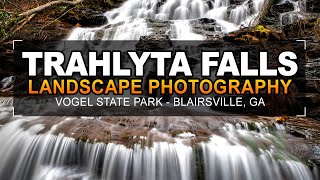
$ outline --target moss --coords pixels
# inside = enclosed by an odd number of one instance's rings
[[[111,5],[114,5],[114,1],[112,0],[104,0]]]
[[[257,127],[256,127],[255,123],[248,123],[248,129],[251,131],[257,131]]]
[[[19,20],[20,19],[16,16],[8,13],[8,12],[1,10],[0,13],[0,39],[1,39],[10,35],[10,30],[16,25]]]
[[[259,147],[258,147],[256,142],[252,140],[245,138],[242,139],[242,140],[245,145],[249,146],[250,149],[256,154],[260,153],[259,152]]]
[[[254,31],[255,31],[257,37],[260,38],[264,38],[268,39],[269,35],[271,32],[272,31],[266,28],[262,25],[257,25],[259,26],[256,26]]]

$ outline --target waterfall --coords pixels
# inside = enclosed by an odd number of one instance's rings
[[[0,97],[0,105],[13,105],[13,97]]]
[[[176,39],[183,40],[191,40],[189,39],[198,40],[203,40],[203,36],[202,36],[198,34],[192,33],[190,25],[191,24],[187,21],[178,21],[174,22],[174,31]]]
[[[88,124],[82,121],[86,117],[33,117],[13,116],[12,97],[0,97],[0,179],[9,180],[59,180],[63,179],[92,180],[190,180],[198,179],[205,180],[230,180],[243,179],[254,180],[275,179],[312,180],[318,178],[317,168],[295,156],[286,146],[286,127],[281,124],[274,124],[257,121],[250,123],[243,121],[231,122],[231,117],[208,117],[207,123],[202,122],[196,117],[164,117],[171,120],[159,125],[156,119],[161,117],[142,117],[153,123],[158,125],[152,129],[143,124],[148,121],[142,121],[141,126],[147,135],[138,134],[140,129],[138,125],[132,129],[137,135],[128,136],[128,140],[109,138],[108,142],[90,139],[84,134],[90,123],[93,134],[107,139],[103,128],[110,129],[114,128],[118,132],[123,131],[127,134],[128,126],[122,129],[116,125],[97,118],[88,118]],[[136,40],[143,36],[161,33],[168,35],[171,39],[182,40],[204,40],[206,35],[229,32],[244,26],[249,26],[262,9],[265,0],[239,0],[236,4],[229,0],[128,0],[119,7],[105,13],[109,23],[100,27],[90,28],[76,27],[66,39],[73,40]],[[2,89],[7,89],[11,87],[14,77],[8,77],[0,82]],[[209,32],[196,29],[204,20],[210,28]],[[179,128],[184,127],[184,123],[192,127],[189,131],[180,132]],[[73,132],[82,131],[81,138],[73,137]],[[36,106],[29,107],[40,111],[41,103],[35,102]],[[295,11],[300,11],[298,2]],[[217,119],[224,119],[223,123],[219,123]],[[172,130],[179,130],[175,135]],[[97,130],[96,126],[103,127]],[[286,14],[281,17],[285,18]]]
[[[252,20],[256,18],[263,6],[264,0],[247,0],[240,3],[239,5],[230,3],[230,0],[168,0],[164,1],[156,0],[128,0],[119,7],[109,11],[104,14],[108,20],[108,24],[94,28],[87,28],[77,27],[71,32],[67,39],[72,40],[137,40],[142,36],[161,33],[162,34],[167,34],[171,39],[182,40],[198,40],[205,39],[205,33],[195,32],[193,26],[188,22],[196,19],[205,18],[217,20],[214,26],[216,26],[215,31],[224,33],[232,31],[245,26],[249,26]],[[164,25],[169,27],[163,31],[158,31],[159,27],[152,23],[145,21],[149,19],[156,20]]]
[[[306,11],[306,1],[304,0],[283,0],[278,4],[283,3],[285,3],[287,1],[293,4],[294,8],[294,10],[292,11],[281,13],[279,17],[280,21],[280,24],[283,25],[291,24],[297,21],[297,20],[305,18],[304,14]]]
[[[219,134],[212,134],[207,141],[190,144],[190,139],[196,139],[196,135],[189,133],[182,133],[169,142],[163,141],[156,141],[148,145],[139,144],[125,145],[111,142],[105,143],[83,141],[68,137],[60,133],[55,133],[56,128],[66,121],[70,122],[69,118],[64,118],[47,132],[42,131],[47,127],[40,121],[41,117],[10,117],[10,113],[4,116],[10,119],[9,123],[2,126],[0,130],[0,156],[0,179],[12,180],[29,179],[37,180],[42,179],[50,180],[61,179],[96,179],[169,180],[217,179],[221,180],[238,179],[250,179],[254,180],[267,179],[316,179],[308,166],[288,152],[282,142],[277,136],[275,131],[268,133],[273,129],[262,123],[256,123],[258,131],[248,130],[249,125],[244,122],[236,124],[228,123],[221,127]],[[154,129],[149,133],[157,133],[162,136],[171,137]],[[11,112],[9,110],[1,107],[3,111]]]
[[[264,2],[263,0],[258,0],[251,2],[253,1],[246,0],[248,1],[244,1],[243,4],[237,6],[233,9],[231,10],[230,15],[230,22],[237,24],[242,24],[245,26],[249,26],[249,25],[254,18],[259,14]]]

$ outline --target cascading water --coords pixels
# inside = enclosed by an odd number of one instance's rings
[[[285,126],[277,124],[271,128],[262,122],[250,124],[245,122],[221,124],[217,123],[218,119],[211,119],[206,124],[192,125],[196,120],[185,118],[177,119],[173,116],[171,122],[153,129],[143,128],[148,131],[144,136],[131,136],[127,141],[113,140],[115,134],[111,134],[110,142],[99,142],[86,140],[84,135],[82,140],[71,136],[77,132],[86,133],[82,128],[90,127],[98,133],[97,137],[103,138],[110,135],[94,129],[90,124],[98,124],[100,128],[104,122],[98,118],[90,119],[90,123],[82,125],[80,120],[67,117],[60,117],[53,120],[46,117],[12,117],[12,98],[3,96],[0,100],[0,179],[10,180],[31,179],[37,180],[78,179],[101,179],[112,180],[116,179],[151,180],[189,180],[198,179],[209,180],[250,179],[254,180],[271,179],[302,179],[309,180],[318,178],[309,166],[290,153],[285,146],[285,140],[280,140]],[[91,28],[77,28],[73,30],[67,39],[72,40],[136,40],[145,35],[156,34],[166,34],[172,39],[183,40],[187,39],[200,40],[205,38],[204,34],[229,32],[237,29],[241,26],[250,26],[264,4],[264,0],[252,0],[240,1],[236,4],[232,4],[230,0],[128,0],[120,7],[104,13],[109,23],[101,27]],[[193,127],[209,127],[209,132],[205,137],[200,137],[190,132],[185,132],[174,136],[167,132],[183,124],[189,124]],[[206,18],[210,25],[210,32],[199,31],[197,27],[201,18]],[[63,126],[74,121],[75,124],[80,124],[77,129],[70,132],[72,128],[60,128]],[[7,78],[1,82],[2,88],[8,88],[13,78]],[[107,128],[119,128],[113,124]],[[160,137],[152,138],[155,134]]]
[[[283,25],[291,24],[295,22],[300,19],[302,19],[304,18],[304,14],[306,11],[306,1],[304,0],[283,0],[279,3],[285,3],[287,1],[293,4],[294,10],[292,11],[281,13],[279,17],[280,19],[280,24]]]
[[[93,28],[83,28],[79,27],[73,30],[67,39],[72,40],[92,40],[96,39],[109,40],[138,40],[141,36],[153,34],[167,34],[171,39],[184,40],[194,40],[205,39],[204,34],[195,32],[189,22],[195,19],[205,18],[217,20],[215,22],[210,24],[215,27],[216,32],[229,32],[237,29],[241,26],[247,26],[251,25],[263,7],[264,0],[248,0],[244,1],[239,4],[231,4],[229,0],[169,0],[165,1],[153,0],[128,0],[121,6],[105,13],[105,15],[108,19],[108,24],[101,27]],[[150,23],[150,19],[157,22],[157,25]],[[158,27],[160,23],[164,27]]]
[[[150,180],[154,179],[161,180],[180,179],[184,180],[203,179],[280,179],[307,179],[316,179],[310,168],[288,152],[279,137],[281,133],[275,127],[262,123],[249,124],[245,122],[236,124],[228,123],[221,127],[218,132],[210,135],[206,141],[192,143],[192,141],[198,141],[196,135],[189,133],[183,133],[174,137],[168,134],[159,132],[156,128],[150,130],[145,137],[132,137],[139,138],[139,143],[124,145],[112,142],[104,143],[83,141],[68,137],[63,134],[56,132],[59,127],[68,122],[72,121],[72,118],[59,118],[60,122],[51,127],[49,131],[45,121],[40,117],[11,117],[12,109],[7,106],[1,106],[2,111],[0,119],[8,121],[0,128],[0,152],[1,156],[0,163],[0,178],[8,180],[31,179],[46,179],[50,180],[61,179],[123,179]],[[156,141],[145,144],[156,135],[168,141]],[[250,130],[249,126],[254,127],[256,131]],[[97,119],[91,123],[96,123],[100,120]],[[189,119],[185,119],[186,124]]]

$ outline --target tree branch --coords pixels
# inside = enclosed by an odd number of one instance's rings
[[[23,27],[37,14],[31,14],[30,16],[25,18],[22,22],[22,24],[15,29],[14,29],[10,35],[8,35],[1,40],[0,39],[0,43],[2,43],[6,41],[10,36],[14,34],[18,31],[22,29],[22,27]]]
[[[27,11],[20,14],[18,15],[21,17],[23,17],[31,15],[47,9],[53,6],[60,5],[64,5],[62,4],[69,5],[75,5],[80,3],[84,1],[85,0],[75,0],[71,1],[63,0],[56,0],[58,1],[53,1],[40,6]]]

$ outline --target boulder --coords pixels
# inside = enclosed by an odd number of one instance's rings
[[[146,22],[148,27],[153,34],[166,34],[166,32],[170,30],[173,23],[172,21],[159,20],[153,19],[146,19]]]
[[[87,8],[78,8],[80,9],[76,9],[69,12],[64,16],[62,20],[74,25],[79,24],[82,26],[89,27],[100,26],[105,24],[109,22],[108,21],[107,17],[100,13],[103,13],[98,11],[97,11]]]
[[[189,22],[194,32],[205,35],[215,35],[211,33],[214,32],[221,31],[221,27],[216,24],[216,20],[207,18],[199,18],[201,19],[190,20],[190,22]]]
[[[319,93],[320,95],[320,81],[314,80],[308,80],[306,83],[306,91],[310,93]]]
[[[291,2],[287,0],[288,1],[286,1],[282,3],[276,4],[271,7],[271,13],[274,14],[280,14],[286,12],[293,11],[294,9],[294,4]]]
[[[207,18],[201,18],[197,20],[199,21],[198,22],[202,24],[206,24],[210,23],[211,24],[215,24],[216,22],[216,20]]]
[[[309,0],[307,1],[306,2],[306,11],[309,13],[320,13],[320,1],[318,0]]]
[[[173,46],[172,42],[169,37],[169,36],[161,34],[156,34],[152,35],[146,36],[141,36],[138,43],[136,45],[137,50],[144,50],[161,49],[167,49]]]
[[[302,19],[302,15],[300,13],[293,11],[289,12],[286,12],[278,16],[280,16],[280,21],[282,25],[286,25],[291,24],[298,21],[300,19]]]
[[[10,88],[13,84],[14,80],[15,82],[15,77],[13,76],[9,76],[11,77],[6,77],[1,80],[0,83],[0,87],[1,85],[0,90],[1,90]]]
[[[240,5],[245,1],[243,0],[230,0],[230,4],[239,5]]]

